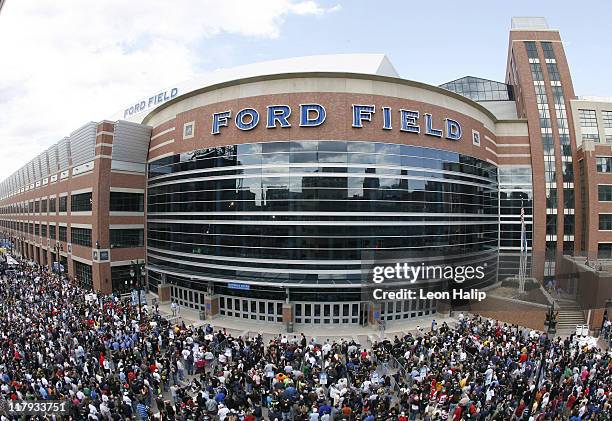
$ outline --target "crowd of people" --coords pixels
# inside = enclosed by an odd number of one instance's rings
[[[266,341],[262,336],[234,337],[209,325],[197,328],[169,322],[154,308],[139,315],[138,306],[114,296],[91,295],[71,280],[25,262],[0,280],[0,420],[18,419],[6,411],[8,401],[66,401],[66,414],[42,415],[31,419],[100,420],[168,420],[271,421],[392,420],[612,420],[612,353],[565,338],[550,339],[539,333],[475,316],[461,317],[456,326],[432,324],[432,329],[369,344],[357,344],[353,340],[321,341],[301,335],[282,335]]]

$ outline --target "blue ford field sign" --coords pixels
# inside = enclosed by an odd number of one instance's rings
[[[446,118],[442,127],[434,127],[432,114],[426,113],[421,115],[419,111],[405,109],[393,110],[389,107],[382,106],[380,110],[383,118],[382,130],[392,130],[395,123],[400,131],[415,134],[421,133],[431,136],[456,141],[461,139],[462,131],[460,123],[454,119]],[[240,130],[245,131],[251,130],[258,126],[262,118],[259,111],[253,108],[243,108],[234,114],[229,110],[212,114],[212,125],[211,134],[216,135],[220,134],[223,128],[233,124]],[[327,112],[324,106],[316,103],[299,104],[298,116],[293,119],[301,127],[316,127],[321,125],[326,121]],[[264,116],[267,129],[284,128],[291,127],[292,108],[287,105],[269,105]],[[352,104],[352,128],[360,128],[372,121],[373,116],[376,112],[376,105],[366,105]]]
[[[165,102],[176,97],[178,94],[178,88],[175,87],[171,89],[157,94],[141,101],[124,110],[124,118],[141,112]]]

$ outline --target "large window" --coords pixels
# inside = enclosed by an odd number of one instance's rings
[[[131,212],[144,212],[144,193],[111,192],[110,193],[110,211]]]
[[[132,290],[135,284],[134,280],[130,275],[130,268],[129,264],[124,266],[112,266],[111,269],[112,287],[114,293],[120,293],[118,294],[128,293]]]
[[[357,141],[289,141],[245,144],[208,149],[162,158],[149,164],[147,250],[152,265],[190,276],[205,276],[233,282],[252,281],[275,283],[321,284],[361,282],[360,260],[364,252],[382,250],[429,252],[444,255],[463,253],[497,254],[499,238],[499,190],[496,166],[476,158],[448,151],[404,145]],[[515,214],[522,199],[529,213],[531,206],[529,171],[518,170],[507,178],[509,186],[520,186],[520,192],[506,196],[504,204]],[[496,269],[496,261],[487,265]]]
[[[87,289],[92,289],[92,266],[75,260],[74,262],[73,260],[74,275],[77,281],[83,287]]]
[[[67,242],[67,227],[65,226],[59,226],[59,240],[63,242]]]
[[[511,86],[500,82],[468,76],[440,85],[440,87],[476,101],[506,101],[514,99],[513,91]]]
[[[599,230],[603,230],[608,231],[612,230],[612,214],[600,214],[599,217]]]
[[[59,212],[67,212],[67,196],[60,196],[59,199]]]
[[[538,54],[535,41],[525,41],[525,47],[527,52],[528,58],[533,58],[537,59],[538,58]]]
[[[91,247],[92,242],[91,233],[91,229],[85,228],[79,228],[71,227],[71,243],[74,244],[84,246]]]
[[[43,199],[42,201],[41,199],[41,213],[47,213],[48,207],[48,203],[47,199]]]
[[[544,41],[540,43],[544,54],[545,59],[555,59],[555,56],[553,48],[552,42]]]
[[[87,193],[75,194],[71,196],[71,212],[92,211],[92,192]]]
[[[141,247],[144,245],[144,229],[110,229],[110,247],[113,248]]]
[[[56,199],[55,197],[49,199],[49,213],[56,213]]]

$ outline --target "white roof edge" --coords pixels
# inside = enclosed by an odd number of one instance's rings
[[[535,16],[516,16],[511,18],[511,30],[550,30],[550,29],[546,20],[545,17]]]
[[[580,96],[575,100],[571,100],[574,101],[582,101],[595,102],[612,103],[612,97],[592,96]]]
[[[115,113],[109,120],[125,120],[139,123],[154,109],[171,99],[199,89],[221,83],[252,77],[278,74],[316,72],[368,74],[393,77],[399,78],[398,73],[388,58],[383,54],[332,54],[328,55],[305,56],[261,62],[207,72],[195,78],[158,91],[149,96],[135,99],[133,104],[127,104],[126,108]],[[135,111],[137,103],[139,110]]]

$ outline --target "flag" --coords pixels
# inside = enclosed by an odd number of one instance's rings
[[[524,216],[524,209],[525,208],[521,207],[520,215],[521,229],[521,255],[525,255],[526,257],[527,251],[527,241],[526,228]]]
[[[524,210],[523,203],[521,203],[520,219],[521,227],[521,237],[520,254],[519,277],[519,293],[525,293],[525,280],[527,269],[527,240],[525,220],[525,214]]]

